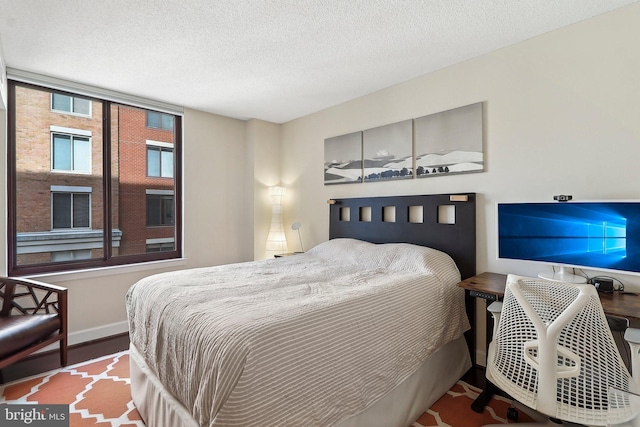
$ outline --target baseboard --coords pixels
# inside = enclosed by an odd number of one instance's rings
[[[128,321],[123,321],[98,327],[83,330],[71,333],[68,336],[68,346],[76,345],[116,335],[119,335],[128,332]],[[34,354],[41,353],[47,351],[56,350],[60,347],[58,343],[55,343],[40,350]]]

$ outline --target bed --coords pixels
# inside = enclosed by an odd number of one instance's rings
[[[463,334],[469,327],[465,312],[463,290],[455,285],[462,278],[474,273],[475,263],[475,194],[407,197],[335,200],[330,209],[330,240],[298,256],[159,274],[140,280],[126,293],[131,342],[131,381],[133,401],[148,426],[379,426],[408,426],[470,368],[470,358]],[[455,204],[455,223],[431,221],[431,211]],[[387,211],[392,202],[396,210],[393,222],[375,213],[363,221],[361,207]],[[419,222],[404,213],[419,205],[424,215]],[[424,239],[443,241],[425,246]],[[378,221],[377,231],[366,230]],[[347,208],[358,215],[344,215]],[[428,228],[443,230],[429,233]]]

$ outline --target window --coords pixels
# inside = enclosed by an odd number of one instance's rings
[[[56,111],[70,113],[86,116],[91,116],[91,102],[89,99],[76,97],[57,93],[51,93],[51,110]]]
[[[91,173],[91,142],[90,137],[65,134],[51,133],[52,143],[52,170],[57,171],[69,171],[87,173]]]
[[[168,130],[172,131],[174,128],[174,116],[172,115],[151,111],[147,111],[146,118],[146,126],[150,128],[155,128],[164,130]]]
[[[159,252],[170,251],[174,251],[174,243],[173,239],[169,238],[170,239],[147,239],[146,248],[148,253]]]
[[[8,270],[11,275],[35,274],[83,268],[91,268],[176,258],[181,257],[181,116],[113,102],[117,97],[107,92],[109,100],[58,92],[43,86],[8,80],[8,169],[7,173],[8,215]],[[157,118],[159,126],[170,126],[171,130],[147,127],[149,113]],[[142,163],[148,156],[150,165]]]
[[[170,226],[174,225],[174,195],[165,193],[160,190],[147,190],[146,203],[146,209],[147,227],[162,226]]]
[[[173,178],[173,147],[167,146],[151,145],[147,141],[147,176],[152,177],[160,177]]]
[[[52,230],[64,229],[87,228],[91,228],[90,217],[90,210],[91,202],[89,193],[56,192],[52,192],[51,196],[52,204]]]
[[[60,262],[74,260],[82,260],[91,258],[91,250],[71,250],[69,251],[52,252],[51,257],[51,262]]]

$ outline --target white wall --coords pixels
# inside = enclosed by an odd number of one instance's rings
[[[640,199],[640,48],[640,3],[573,25],[322,111],[283,125],[283,180],[295,197],[285,214],[285,219],[300,218],[304,224],[304,237],[309,247],[328,239],[328,198],[462,192],[477,192],[477,272],[534,274],[551,268],[541,264],[496,259],[495,203],[499,201],[550,201],[555,194],[571,194],[576,200],[597,199]],[[443,111],[481,101],[485,103],[485,173],[387,182],[323,186],[323,142],[325,138]],[[640,276],[619,276],[632,288],[639,289]],[[288,239],[293,242],[296,236],[289,232]]]
[[[187,109],[185,113],[184,128],[185,136],[184,187],[184,198],[185,254],[189,261],[189,266],[215,265],[249,260],[253,260],[253,198],[246,193],[252,178],[252,170],[245,165],[249,150],[246,138],[246,123],[243,121]]]
[[[69,328],[71,344],[125,331],[127,327],[124,299],[127,289],[139,279],[145,276],[167,270],[206,266],[253,260],[253,197],[246,191],[252,179],[252,171],[246,168],[247,146],[245,139],[245,122],[220,116],[187,109],[184,114],[184,253],[187,261],[153,265],[120,267],[90,272],[70,273],[38,277],[41,280],[69,287]],[[6,150],[5,131],[6,111],[0,111],[0,144],[3,148],[0,152],[3,166]],[[6,200],[5,185],[1,185],[0,198],[2,205],[0,217],[5,224]],[[6,275],[6,248],[4,243],[0,250],[0,261],[2,270]],[[6,227],[0,227],[0,240],[6,243]],[[4,184],[5,173],[1,173],[0,183]]]
[[[478,271],[537,273],[541,265],[496,260],[495,202],[500,201],[550,201],[555,194],[571,194],[576,200],[597,199],[640,199],[640,167],[640,50],[636,47],[640,36],[640,4],[636,4],[471,60],[291,122],[283,124],[283,181],[296,195],[286,214],[287,218],[299,217],[305,222],[309,246],[328,239],[328,210],[325,199],[334,197],[461,192],[474,191],[478,193]],[[325,138],[438,112],[480,101],[485,102],[485,173],[386,182],[323,186],[323,142]]]

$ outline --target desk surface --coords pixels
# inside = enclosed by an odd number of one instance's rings
[[[604,310],[607,315],[623,317],[629,319],[640,320],[640,295],[612,292],[614,293],[598,293]],[[504,296],[507,275],[486,272],[461,281],[458,286],[470,290],[493,294],[500,298]]]

